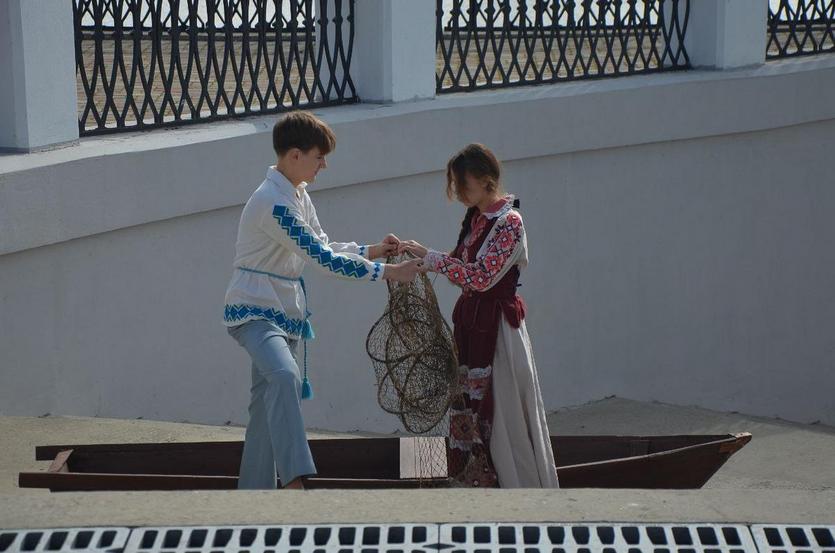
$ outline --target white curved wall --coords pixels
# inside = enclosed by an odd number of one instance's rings
[[[835,88],[835,59],[827,56],[730,72],[700,71],[455,96],[392,106],[347,106],[318,112],[335,127],[340,143],[312,196],[329,236],[371,242],[389,231],[446,248],[455,237],[462,209],[444,200],[442,168],[448,156],[469,141],[485,141],[505,162],[507,188],[521,197],[531,247],[531,267],[524,273],[522,292],[529,304],[529,325],[548,409],[613,395],[835,423],[835,350],[830,343],[835,327],[835,196],[829,166],[835,130],[835,104],[821,92]],[[219,321],[240,208],[270,163],[269,118],[85,141],[72,148],[0,159],[0,414],[35,415],[46,413],[244,424],[248,394],[248,358],[225,333]],[[309,270],[310,299],[318,338],[310,347],[310,367],[318,399],[304,404],[308,425],[336,429],[393,430],[398,424],[376,406],[373,373],[364,351],[365,335],[385,304],[385,286],[326,280]],[[435,284],[447,315],[456,291],[440,281]]]

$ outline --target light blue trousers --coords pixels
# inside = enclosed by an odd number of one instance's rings
[[[276,489],[276,470],[283,486],[300,476],[315,474],[316,469],[306,437],[301,410],[301,380],[299,370],[293,354],[297,341],[289,341],[272,322],[256,320],[228,329],[229,334],[248,352],[252,360],[252,376],[251,399],[249,407],[249,422],[247,426],[238,485],[238,489]]]

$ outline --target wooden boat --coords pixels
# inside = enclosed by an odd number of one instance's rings
[[[36,448],[36,459],[53,461],[47,472],[21,472],[18,486],[59,491],[236,489],[243,442],[194,442],[190,443],[155,443],[41,446]],[[693,489],[702,487],[727,459],[751,440],[749,433],[722,435],[636,436],[552,436],[561,487],[566,488],[642,488]],[[418,443],[415,438],[380,438],[314,439],[309,442],[319,474],[307,480],[307,488],[359,489],[441,487],[448,485],[444,468],[431,475],[421,474],[419,479],[415,466],[417,447],[427,448],[427,442]],[[430,445],[444,451],[444,438],[418,438],[424,440],[436,440]]]

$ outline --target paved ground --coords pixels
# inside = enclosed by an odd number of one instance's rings
[[[529,521],[782,522],[835,523],[835,429],[818,425],[804,425],[700,409],[612,398],[551,414],[548,421],[553,434],[706,434],[751,431],[754,440],[730,460],[701,491],[613,490],[502,490],[484,491],[462,490],[252,492],[220,491],[207,492],[59,493],[17,488],[17,472],[46,469],[49,463],[33,461],[35,444],[219,440],[242,439],[243,429],[136,420],[95,419],[70,417],[0,417],[0,528],[19,528],[104,525],[234,524],[257,523]],[[312,431],[312,435],[341,435],[333,432]]]
[[[626,435],[691,434],[718,434],[740,432],[751,432],[753,440],[734,456],[705,486],[711,489],[741,489],[826,490],[835,492],[835,428],[817,424],[808,425],[731,413],[722,413],[694,407],[685,407],[613,398],[554,413],[549,418],[549,426],[552,434],[618,434]]]

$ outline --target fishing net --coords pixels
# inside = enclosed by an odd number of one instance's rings
[[[415,473],[418,478],[446,477],[446,452],[443,436],[447,435],[449,407],[457,391],[457,360],[452,331],[440,311],[432,284],[425,274],[420,274],[410,284],[388,281],[389,299],[385,312],[373,325],[367,337],[366,348],[374,366],[378,391],[378,402],[383,410],[399,417],[406,431],[415,436]],[[388,258],[387,263],[398,263],[412,257],[408,254]]]

